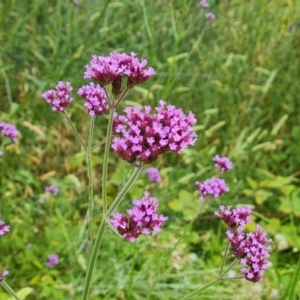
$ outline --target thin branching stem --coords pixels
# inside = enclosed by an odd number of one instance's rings
[[[2,280],[0,283],[5,290],[13,297],[17,300],[22,300],[18,295],[9,285],[5,280]]]

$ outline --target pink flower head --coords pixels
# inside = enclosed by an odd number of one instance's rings
[[[207,180],[202,183],[197,181],[195,184],[196,187],[201,193],[199,200],[203,200],[206,196],[214,196],[212,197],[217,198],[229,191],[229,189],[226,184],[226,182],[222,179],[213,177],[213,178]]]
[[[270,245],[265,246],[265,244],[273,241],[271,239],[267,238],[267,234],[261,226],[257,225],[255,233],[251,233],[245,234],[243,231],[245,227],[241,226],[234,232],[228,230],[227,235],[230,242],[233,253],[233,257],[240,259],[240,263],[246,265],[247,267],[241,269],[241,272],[244,273],[245,279],[254,282],[258,282],[262,280],[262,276],[264,272],[268,265],[267,259],[270,255],[269,252],[271,249]]]
[[[158,204],[158,200],[155,198],[150,196],[149,192],[145,192],[143,199],[133,201],[133,208],[127,210],[128,216],[120,213],[113,212],[112,215],[111,223],[124,238],[132,242],[135,242],[136,238],[142,234],[146,235],[150,235],[152,231],[158,232],[163,224],[168,218],[167,216],[159,215],[157,214]]]
[[[5,233],[9,232],[10,229],[9,226],[5,225],[6,224],[2,221],[0,221],[0,236],[4,235]],[[1,218],[1,214],[0,216]]]
[[[209,7],[209,4],[205,1],[207,0],[201,0],[199,4],[201,8],[205,8]]]
[[[146,170],[145,168],[145,173],[147,174],[149,178],[153,183],[157,183],[161,182],[161,178],[159,170],[156,168],[147,168]]]
[[[221,219],[227,224],[229,228],[235,228],[238,226],[244,226],[249,222],[251,221],[250,214],[251,216],[252,210],[250,206],[244,207],[239,207],[235,209],[232,209],[230,205],[225,208],[225,206],[221,205],[219,211],[216,211],[215,214],[217,216]]]
[[[55,111],[65,111],[66,107],[74,100],[71,96],[71,92],[73,89],[69,81],[65,83],[60,81],[56,86],[56,90],[49,90],[43,93],[42,96],[46,101],[52,105],[52,110]]]
[[[218,155],[217,155],[213,158],[214,164],[215,162],[215,167],[220,169],[220,171],[225,172],[229,170],[233,169],[233,167],[232,163],[229,158],[225,157],[221,157]]]
[[[2,282],[5,276],[9,274],[9,271],[8,270],[4,270],[1,274],[0,272],[0,282]]]
[[[0,130],[2,135],[8,137],[14,142],[15,142],[17,138],[19,133],[14,125],[7,123],[1,122],[0,125]],[[2,153],[3,155],[3,152]]]
[[[151,107],[145,105],[144,109],[140,107],[128,107],[123,111],[127,114],[124,116],[115,114],[114,119],[114,132],[117,136],[113,139],[112,146],[119,156],[128,162],[134,164],[141,162],[145,164],[155,161],[159,155],[169,151],[179,153],[181,149],[186,148],[190,145],[194,145],[197,136],[192,126],[197,121],[191,111],[187,117],[182,110],[171,105],[165,106],[165,102],[161,100],[159,106],[154,109],[158,112],[150,115]]]
[[[84,105],[87,109],[88,112],[90,116],[103,115],[106,111],[108,109],[108,105],[106,103],[106,96],[105,92],[98,83],[96,86],[93,82],[89,84],[81,87],[78,91],[78,95],[83,98],[87,100]]]
[[[45,192],[48,192],[54,195],[55,196],[57,196],[59,192],[59,189],[57,187],[50,185],[52,186],[48,186],[45,188]]]
[[[56,253],[52,253],[54,254],[50,254],[48,257],[48,260],[45,265],[49,268],[51,268],[55,265],[58,264],[59,260],[59,258],[57,254]]]
[[[214,20],[215,18],[215,17],[214,13],[210,12],[209,12],[205,14],[205,18],[209,20]]]

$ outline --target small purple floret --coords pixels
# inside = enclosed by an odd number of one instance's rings
[[[8,270],[4,270],[1,274],[0,272],[0,282],[3,281],[4,277],[9,274],[9,271]]]
[[[5,233],[9,232],[10,229],[9,226],[5,225],[6,224],[2,221],[0,221],[0,236],[4,235]],[[1,218],[1,214],[0,216]]]
[[[45,265],[50,268],[51,268],[55,265],[58,264],[59,260],[59,258],[57,254],[56,253],[52,253],[54,254],[50,254],[48,257],[48,260]]]
[[[203,200],[205,197],[210,196],[217,198],[229,191],[229,189],[226,184],[226,182],[222,179],[213,177],[213,178],[207,180],[202,183],[197,181],[195,184],[196,187],[201,193],[199,200]]]
[[[159,170],[156,168],[147,168],[146,170],[145,168],[145,173],[147,174],[149,178],[153,183],[157,183],[161,182],[161,178]]]
[[[142,234],[149,235],[153,232],[159,232],[163,224],[168,218],[167,216],[159,215],[157,214],[158,204],[158,200],[155,198],[150,196],[149,192],[145,192],[143,199],[133,201],[133,208],[127,210],[128,216],[120,213],[113,212],[112,215],[111,223],[124,238],[132,242],[135,242],[136,238]]]
[[[55,196],[57,196],[59,192],[59,189],[57,187],[50,185],[52,186],[48,186],[45,188],[45,192],[48,192],[54,195]]]
[[[69,81],[65,83],[60,81],[56,86],[56,90],[49,90],[43,93],[42,96],[46,101],[52,105],[52,110],[55,111],[61,111],[59,112],[65,111],[66,107],[74,100],[71,96],[71,92],[73,89]]]
[[[199,4],[201,8],[205,8],[209,7],[209,5],[206,0],[201,0]]]
[[[205,18],[209,20],[214,20],[215,18],[215,17],[214,13],[210,12],[209,12],[205,14]]]
[[[230,170],[234,168],[233,167],[232,163],[229,158],[225,157],[221,157],[218,155],[217,155],[213,158],[214,164],[215,162],[215,167],[220,169],[220,171],[225,172]]]
[[[12,141],[15,142],[17,138],[19,133],[14,125],[7,123],[1,122],[0,125],[0,130],[2,135],[7,137],[11,138]]]

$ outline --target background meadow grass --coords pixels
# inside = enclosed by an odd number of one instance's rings
[[[80,299],[86,263],[82,244],[85,234],[81,229],[87,207],[88,194],[85,157],[71,130],[61,114],[52,113],[50,106],[41,97],[42,92],[55,86],[58,80],[71,81],[75,90],[86,82],[83,78],[84,66],[90,59],[92,54],[105,55],[112,51],[137,52],[139,57],[145,57],[158,74],[130,92],[122,107],[133,104],[154,105],[161,99],[195,113],[198,121],[196,129],[199,136],[196,146],[185,151],[180,156],[168,154],[152,165],[161,169],[163,181],[158,185],[151,184],[145,175],[141,176],[127,196],[127,202],[118,210],[125,210],[132,199],[139,199],[146,188],[161,201],[161,212],[170,216],[165,229],[158,235],[145,239],[141,238],[134,244],[123,241],[110,232],[106,233],[94,278],[91,299],[177,299],[217,276],[224,244],[224,226],[213,217],[213,211],[220,205],[252,204],[256,210],[255,220],[264,226],[274,240],[271,263],[262,283],[253,284],[245,281],[219,283],[197,299],[299,299],[300,293],[298,273],[300,240],[299,235],[300,206],[299,195],[300,157],[299,153],[300,127],[299,97],[300,93],[300,49],[299,0],[255,0],[209,1],[210,7],[205,11],[201,10],[198,1],[144,0],[116,1],[49,1],[41,0],[23,1],[3,0],[0,4],[0,121],[16,124],[21,136],[17,143],[5,146],[5,155],[1,158],[0,213],[12,230],[0,240],[0,267],[11,270],[7,280],[16,290],[32,286],[33,292],[25,299]],[[210,203],[192,225],[188,225],[199,206],[193,182],[215,175],[211,158],[216,154],[229,156],[236,167],[224,177],[232,191],[219,200]],[[110,168],[109,197],[114,197],[130,173],[130,167],[112,154]],[[68,112],[83,137],[88,136],[89,119],[80,99],[76,98]],[[101,217],[101,149],[96,149],[93,156],[96,210],[94,218]],[[49,183],[60,187],[60,195],[41,205],[37,203]],[[103,138],[106,127],[106,118],[98,118],[96,122],[95,143]],[[53,252],[59,253],[60,263],[53,269],[45,269],[46,257]],[[211,10],[217,16],[214,21],[205,20],[204,13]],[[0,289],[0,299],[9,299],[5,291]]]

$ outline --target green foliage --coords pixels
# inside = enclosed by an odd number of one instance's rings
[[[300,6],[293,0],[227,1],[208,1],[216,17],[215,21],[207,21],[197,1],[147,1],[143,0],[121,1],[83,1],[41,0],[25,1],[5,0],[0,2],[0,121],[14,123],[22,135],[15,145],[2,140],[5,154],[0,160],[0,213],[12,230],[1,239],[0,248],[1,254],[0,269],[8,268],[11,272],[7,279],[11,286],[24,293],[32,289],[25,299],[79,299],[86,267],[85,238],[85,220],[88,192],[85,155],[68,125],[60,114],[53,113],[41,96],[42,92],[55,85],[58,80],[71,81],[76,90],[83,82],[84,65],[90,60],[92,54],[107,54],[112,51],[136,52],[155,68],[157,75],[130,92],[123,105],[156,105],[159,99],[194,112],[198,122],[195,128],[199,136],[196,146],[186,150],[179,156],[168,153],[154,165],[161,170],[162,182],[156,185],[151,183],[143,173],[133,186],[120,210],[127,209],[132,200],[140,198],[144,190],[148,190],[161,201],[160,210],[170,217],[167,228],[150,239],[142,238],[135,244],[127,243],[108,231],[103,245],[94,279],[91,299],[177,299],[217,276],[223,250],[225,229],[212,215],[219,205],[251,204],[256,208],[255,221],[261,223],[272,236],[274,241],[271,263],[263,282],[253,285],[245,281],[221,283],[197,299],[296,299],[299,294],[299,229],[300,217],[299,194],[299,146],[300,128],[299,99],[300,29],[298,21]],[[225,178],[231,190],[229,194],[205,207],[202,214],[189,226],[198,209],[198,195],[194,187],[195,180],[202,181],[214,175],[212,157],[216,154],[227,155],[233,160],[235,168]],[[131,172],[131,168],[111,154],[108,189],[110,202],[121,188]],[[101,169],[103,148],[99,147],[93,151],[95,194],[95,220],[101,216]],[[80,100],[76,98],[69,111],[77,129],[86,138],[88,134],[88,118]],[[43,204],[39,203],[47,184],[54,184],[61,190],[58,198],[51,197]],[[95,144],[104,138],[106,117],[96,120]],[[46,269],[47,256],[54,251],[60,255],[60,263],[53,269]],[[4,300],[10,297],[1,290],[0,298]]]

